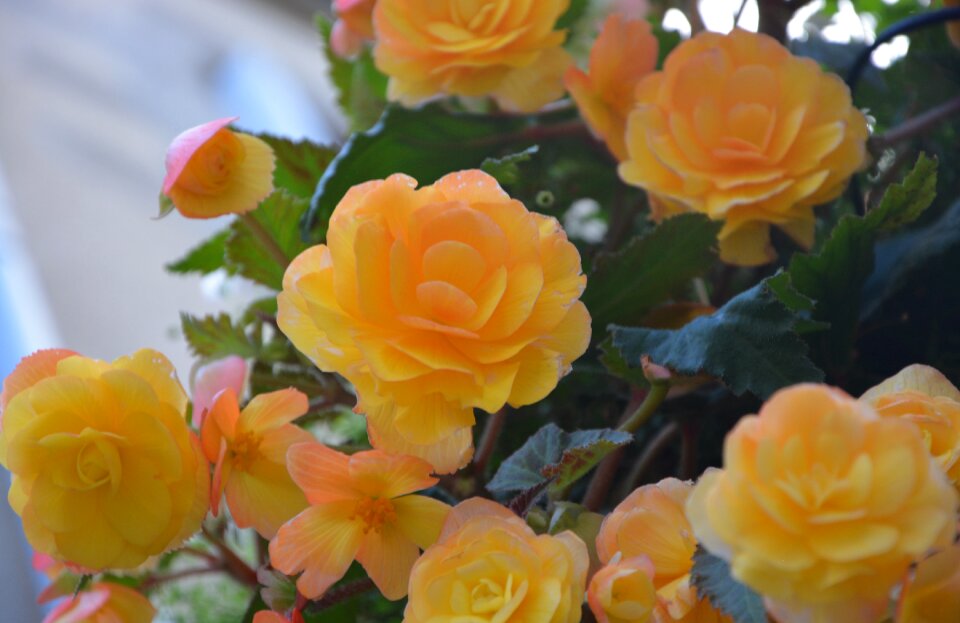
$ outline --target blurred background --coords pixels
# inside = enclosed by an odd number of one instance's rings
[[[39,348],[62,346],[105,360],[149,346],[168,354],[186,381],[192,362],[179,330],[178,313],[236,312],[259,293],[247,284],[215,274],[203,278],[174,276],[162,268],[219,228],[224,222],[187,220],[176,214],[154,221],[167,144],[184,129],[215,118],[238,115],[241,128],[336,144],[346,131],[311,15],[318,10],[329,10],[329,2],[313,0],[0,0],[0,378],[6,377],[19,358]],[[828,65],[844,65],[849,58],[830,57],[830,43],[870,42],[885,24],[931,5],[928,0],[814,0],[788,24],[789,38],[818,46],[809,53]],[[41,620],[33,599],[39,583],[34,581],[19,521],[6,504],[0,504],[0,620],[26,623]],[[735,25],[757,30],[757,0],[699,0],[705,27],[726,33]],[[909,39],[900,36],[874,53],[874,65],[886,68],[908,53]],[[663,27],[688,36],[692,27],[680,10],[670,9],[663,14]],[[608,4],[646,6],[645,0],[596,0]],[[676,6],[691,6],[694,1],[674,0]]]

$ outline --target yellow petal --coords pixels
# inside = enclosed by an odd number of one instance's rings
[[[243,410],[238,426],[241,430],[261,433],[284,425],[305,414],[308,409],[308,401],[306,395],[295,389],[286,389],[258,395],[251,400]]]
[[[356,559],[364,568],[384,597],[390,600],[397,600],[406,596],[410,572],[420,553],[418,546],[405,536],[397,527],[388,524],[378,531],[372,531],[364,536]]]
[[[400,529],[407,538],[421,548],[425,550],[437,541],[444,523],[451,509],[448,505],[435,499],[418,495],[407,495],[393,499],[393,503],[397,516],[397,522]]]
[[[242,528],[254,527],[261,536],[268,539],[272,538],[278,529],[307,506],[307,501],[303,493],[290,478],[283,464],[278,464],[265,460],[257,460],[246,470],[233,470],[226,484],[226,500],[237,526]]]

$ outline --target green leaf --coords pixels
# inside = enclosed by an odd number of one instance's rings
[[[159,203],[159,208],[158,215],[153,219],[158,220],[164,218],[175,209],[175,207],[171,199],[161,192],[158,199]]]
[[[294,196],[310,199],[321,176],[338,151],[334,148],[321,145],[305,139],[297,141],[264,133],[255,135],[266,142],[273,149],[276,160],[276,167],[274,173],[274,181],[276,188],[285,190]]]
[[[598,257],[582,299],[592,315],[594,335],[599,338],[609,323],[635,324],[648,311],[696,277],[705,273],[715,262],[716,237],[721,225],[700,214],[684,214],[666,220],[649,232],[632,240],[619,252]]]
[[[767,283],[780,301],[789,309],[797,313],[796,331],[801,334],[825,330],[831,326],[828,322],[812,320],[810,316],[815,308],[815,301],[797,291],[787,273],[781,271],[767,279]]]
[[[490,491],[495,493],[529,490],[550,479],[556,479],[551,488],[555,490],[564,489],[584,475],[613,450],[631,442],[633,438],[630,434],[610,429],[581,430],[569,434],[551,422],[539,430],[516,452],[502,462],[497,472],[486,487]]]
[[[823,373],[807,358],[807,346],[794,330],[796,316],[776,298],[766,281],[761,283],[735,297],[711,315],[698,317],[680,329],[671,330],[619,327],[612,328],[613,344],[630,366],[639,367],[642,356],[648,355],[653,363],[665,366],[682,375],[706,374],[721,379],[737,396],[748,391],[763,399],[780,388],[802,382],[823,380]]]
[[[570,5],[565,13],[560,16],[556,23],[555,28],[557,30],[570,28],[580,20],[584,15],[589,4],[588,0],[571,0]]]
[[[287,258],[287,263],[282,265],[241,217],[230,226],[231,234],[226,243],[226,258],[235,272],[257,282],[279,291],[282,287],[282,280],[287,264],[307,247],[299,235],[298,224],[308,207],[308,200],[288,194],[285,190],[277,190],[262,202],[258,208],[249,214],[272,239]]]
[[[722,559],[709,553],[699,545],[693,557],[694,563],[691,572],[691,580],[694,585],[700,598],[708,598],[712,605],[732,618],[735,623],[766,623],[768,619],[761,596],[732,577],[729,564]]]
[[[376,68],[370,49],[366,48],[354,59],[343,59],[334,54],[330,45],[330,38],[332,31],[332,22],[319,12],[316,16],[316,26],[323,40],[325,57],[329,64],[331,80],[339,93],[338,102],[343,112],[349,116],[352,130],[361,130],[369,128],[381,115],[386,105],[387,78]]]
[[[230,234],[229,230],[223,230],[191,250],[182,258],[165,266],[169,272],[180,274],[196,273],[206,275],[226,266],[226,251],[225,244]]]
[[[489,157],[483,160],[481,167],[482,170],[496,178],[501,185],[511,185],[517,183],[520,178],[520,171],[519,164],[530,160],[532,156],[539,151],[539,145],[533,145],[517,153],[509,154],[501,158],[497,158]]]
[[[874,269],[874,247],[879,236],[913,221],[930,205],[935,195],[937,162],[921,154],[914,168],[901,183],[889,188],[879,206],[863,217],[848,215],[841,219],[817,255],[794,255],[787,271],[792,287],[798,294],[816,302],[810,319],[829,324],[829,329],[812,336],[811,341],[818,360],[829,373],[840,373],[848,367],[852,354],[852,348],[861,311],[861,295],[864,284]]]
[[[352,186],[366,181],[385,178],[394,173],[404,173],[413,177],[421,184],[429,184],[447,173],[476,167],[505,145],[515,146],[514,150],[530,146],[532,141],[513,135],[537,118],[514,116],[495,116],[452,113],[437,104],[413,110],[390,105],[375,126],[366,132],[354,134],[331,163],[319,182],[308,213],[302,224],[304,238],[316,238],[317,230],[324,228],[336,205]]]
[[[613,346],[613,338],[609,336],[598,345],[601,352],[599,359],[608,372],[614,376],[624,380],[637,387],[645,387],[649,384],[641,367],[630,367],[619,350]]]
[[[181,313],[181,324],[184,335],[194,354],[202,358],[217,359],[230,355],[236,355],[246,358],[256,358],[260,352],[259,346],[248,336],[243,327],[234,324],[229,315],[222,313],[217,316],[195,317],[185,313]]]

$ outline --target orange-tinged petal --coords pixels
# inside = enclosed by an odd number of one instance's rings
[[[431,487],[439,481],[431,475],[432,466],[424,460],[411,456],[399,456],[376,450],[358,452],[350,456],[348,470],[353,485],[361,495],[380,498],[394,498]]]
[[[308,400],[305,394],[293,388],[289,388],[255,396],[243,410],[238,426],[238,430],[262,433],[289,423],[307,412],[308,408]]]
[[[239,397],[243,392],[247,371],[247,365],[245,360],[238,356],[232,355],[205,365],[198,369],[195,378],[192,391],[193,403],[192,424],[199,429],[202,423],[204,414],[210,409],[217,394],[223,389],[231,388]]]
[[[234,469],[230,475],[225,488],[226,500],[237,526],[242,528],[253,527],[263,537],[269,539],[273,537],[279,528],[307,506],[307,501],[303,493],[291,479],[282,463],[278,464],[265,460],[258,460],[244,470]]]
[[[406,495],[392,500],[397,514],[397,524],[405,537],[422,549],[426,549],[437,541],[445,521],[450,511],[450,507],[446,504],[435,499],[419,495]]]
[[[282,526],[270,544],[269,550],[271,563],[273,567],[288,575],[294,575],[303,571],[297,581],[297,589],[309,599],[319,598],[333,584],[343,577],[360,548],[362,533],[361,526],[352,519],[355,503],[342,501],[310,507]]]
[[[241,414],[236,395],[230,387],[221,391],[216,397],[201,426],[201,443],[207,459],[212,462],[217,460],[221,452],[221,443],[226,439],[229,443],[236,435],[237,422]]]
[[[2,430],[2,411],[10,400],[20,392],[32,386],[41,380],[56,374],[58,362],[68,357],[76,355],[73,351],[62,349],[45,349],[36,352],[23,358],[12,372],[4,379],[0,396],[0,430]]]
[[[319,442],[310,442],[292,445],[287,452],[287,468],[293,480],[304,493],[310,504],[320,504],[357,499],[359,495],[349,474],[350,457],[327,447]]]
[[[415,456],[429,462],[437,474],[453,473],[467,464],[471,460],[473,453],[472,443],[473,439],[472,430],[468,428],[458,429],[440,442],[428,445],[415,444],[399,433],[392,424],[390,413],[396,408],[388,406],[379,406],[375,408],[367,408],[365,412],[368,420],[368,435],[373,447],[397,454]]]
[[[390,600],[397,600],[406,596],[410,572],[420,553],[418,546],[413,542],[396,526],[386,525],[380,530],[372,531],[364,536],[356,559],[364,568],[384,597]]]

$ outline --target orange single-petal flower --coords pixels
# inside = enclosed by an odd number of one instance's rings
[[[235,392],[228,388],[219,394],[204,420],[201,431],[201,442],[207,459],[215,463],[211,495],[211,508],[214,515],[218,514],[220,500],[225,491],[227,504],[238,527],[254,527],[264,538],[272,538],[280,526],[306,507],[308,501],[286,471],[286,453],[293,444],[308,442],[314,439],[309,433],[290,422],[308,411],[308,401],[304,394],[294,389],[286,389],[257,396],[240,412]]]
[[[643,19],[627,19],[619,13],[612,13],[605,21],[601,31],[590,52],[589,71],[585,72],[575,66],[569,67],[564,76],[564,82],[585,120],[593,132],[604,141],[619,161],[626,161],[629,156],[626,145],[625,136],[628,116],[634,105],[634,90],[640,80],[655,69],[658,52],[658,42],[651,29],[650,23]]]
[[[45,618],[43,623],[150,623],[156,614],[156,610],[147,598],[135,590],[116,583],[101,582],[65,601],[52,610]]]
[[[302,615],[297,610],[292,614],[291,618],[287,618],[280,614],[269,610],[266,610],[255,613],[253,620],[253,623],[303,623],[304,620]]]
[[[350,456],[335,451],[317,442],[292,446],[287,455],[287,465],[292,478],[303,490],[311,506],[280,528],[269,549],[272,567],[290,575],[303,571],[297,582],[297,588],[307,598],[316,599],[343,576],[354,559],[360,563],[386,598],[396,600],[406,596],[408,577],[421,549],[425,549],[436,541],[449,510],[447,505],[428,497],[410,494],[437,484],[429,464],[415,457],[391,455],[378,450],[359,452]]]
[[[233,117],[215,120],[187,130],[175,138],[168,149],[166,157],[166,172],[162,192],[185,217],[206,219],[224,215],[245,213],[255,209],[262,200],[273,191],[273,172],[275,165],[275,157],[269,145],[260,139],[250,135],[230,130],[227,126],[238,118]]]

